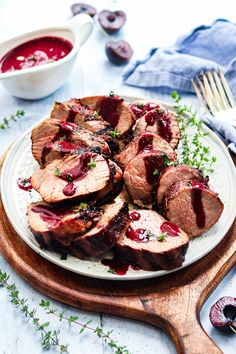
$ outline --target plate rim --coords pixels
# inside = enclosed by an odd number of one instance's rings
[[[24,236],[24,233],[19,230],[11,214],[7,205],[8,204],[5,196],[3,183],[4,178],[9,162],[10,157],[17,145],[28,135],[29,135],[34,128],[43,121],[48,118],[48,114],[47,117],[41,119],[34,124],[16,139],[16,140],[12,145],[7,153],[2,166],[0,170],[1,174],[0,192],[3,205],[5,211],[9,221],[16,232],[27,245],[37,253],[44,258],[60,267],[68,270],[74,273],[93,278],[106,280],[127,281],[148,279],[167,275],[174,272],[181,270],[193,264],[208,254],[222,241],[232,225],[236,216],[236,207],[234,214],[233,211],[229,219],[228,224],[221,239],[214,242],[208,247],[206,252],[201,252],[195,255],[191,260],[185,261],[181,267],[168,271],[164,270],[154,271],[146,271],[138,276],[133,274],[128,274],[124,277],[114,274],[106,273],[108,274],[98,276],[97,274],[89,274],[85,271],[72,269],[74,267],[67,264],[59,258],[57,259],[52,256],[49,251],[46,252],[32,242],[28,237]],[[232,176],[236,179],[236,171],[234,163],[226,146],[220,138],[209,128],[203,123],[203,130],[209,133],[209,137],[222,149],[229,165]],[[125,95],[120,95],[126,101],[150,100],[150,98]],[[175,112],[173,105],[157,98],[151,98],[152,101],[157,102],[165,106],[166,108]]]

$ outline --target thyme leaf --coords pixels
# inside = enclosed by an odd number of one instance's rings
[[[31,322],[36,328],[36,329],[41,335],[41,345],[44,350],[55,349],[59,349],[60,353],[68,353],[68,344],[61,344],[60,339],[60,331],[48,329],[50,325],[50,321],[42,322],[40,320],[36,315],[37,311],[36,309],[31,309],[28,303],[28,299],[21,297],[19,291],[14,283],[10,283],[9,280],[10,276],[5,272],[0,269],[0,287],[4,287],[9,296],[11,303],[17,307],[27,319],[27,322]],[[43,308],[46,314],[56,317],[61,321],[65,321],[70,327],[73,323],[79,327],[79,334],[82,334],[86,329],[101,339],[117,354],[130,354],[130,353],[126,346],[119,345],[118,342],[113,339],[111,335],[113,331],[111,330],[106,332],[99,326],[95,327],[91,327],[92,319],[84,323],[80,322],[78,316],[70,315],[66,315],[65,311],[60,312],[59,310],[52,307],[50,301],[42,299],[38,306]]]
[[[3,130],[4,130],[9,127],[11,122],[14,121],[14,122],[17,121],[17,120],[25,115],[25,111],[23,110],[17,110],[16,113],[11,115],[10,118],[6,118],[6,117],[3,118],[3,122],[1,123],[0,124],[0,129]]]
[[[88,165],[90,169],[94,169],[96,167],[96,163],[91,157],[89,164]]]
[[[163,233],[161,233],[158,237],[158,241],[163,241],[167,235],[169,233],[165,232]]]
[[[213,166],[217,159],[215,156],[211,156],[211,151],[209,146],[205,146],[202,140],[209,133],[205,133],[202,129],[202,125],[204,121],[197,119],[197,111],[192,109],[193,108],[181,103],[182,97],[174,90],[171,95],[175,102],[174,107],[176,112],[180,127],[182,148],[180,152],[179,163],[182,163],[198,169],[202,172],[203,176],[206,176],[214,171]],[[193,133],[189,133],[188,129],[189,127],[193,128]]]

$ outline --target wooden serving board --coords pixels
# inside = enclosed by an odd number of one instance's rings
[[[102,280],[81,276],[61,268],[41,257],[28,246],[16,233],[12,227],[5,213],[1,200],[0,201],[0,251],[11,266],[31,285],[42,293],[59,301],[85,310],[101,312],[127,317],[146,322],[159,327],[170,334],[175,344],[178,353],[197,354],[208,353],[213,354],[222,353],[202,328],[199,322],[199,312],[206,299],[236,262],[236,222],[228,233],[217,247],[206,256],[194,264],[180,271],[158,278],[134,281],[112,281]]]

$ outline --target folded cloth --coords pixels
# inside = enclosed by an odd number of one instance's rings
[[[195,29],[190,35],[180,38],[171,48],[156,48],[152,49],[144,60],[137,61],[128,68],[123,76],[124,82],[129,85],[147,88],[161,88],[165,87],[177,90],[183,92],[195,92],[190,79],[208,69],[218,69],[219,65],[223,70],[232,90],[234,97],[236,97],[236,25],[224,19],[218,19],[210,26],[201,26]],[[231,150],[236,154],[236,130],[230,124],[208,115],[203,115],[203,119],[208,126],[222,137],[228,145]]]
[[[229,149],[235,154],[236,154],[236,129],[231,125],[229,123],[222,120],[218,118],[210,116],[211,115],[204,113],[206,112],[200,112],[200,116],[204,121],[206,125],[216,133],[218,134],[220,138],[224,140],[224,141],[228,146]]]
[[[166,48],[156,48],[152,49],[144,60],[138,61],[128,67],[123,76],[124,82],[129,85],[147,88],[151,88],[168,87],[175,90],[185,92],[194,92],[191,80],[194,76],[198,74],[203,70],[221,67],[222,68],[236,98],[236,25],[224,19],[218,19],[210,26],[201,26],[193,30],[190,35],[180,38],[172,47]]]

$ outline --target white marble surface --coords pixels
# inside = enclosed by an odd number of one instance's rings
[[[47,115],[54,100],[65,100],[71,97],[102,93],[107,93],[112,90],[118,93],[154,97],[159,97],[169,101],[169,96],[152,91],[129,87],[122,84],[121,74],[125,68],[112,66],[107,60],[104,53],[104,45],[107,39],[96,24],[93,34],[80,53],[74,70],[63,87],[54,94],[44,100],[28,102],[11,97],[0,85],[0,120],[12,113],[18,108],[25,109],[26,116],[6,130],[0,132],[0,154],[23,132],[38,120]],[[160,46],[172,44],[177,37],[189,31],[194,27],[203,23],[208,24],[213,20],[220,17],[229,19],[236,22],[235,7],[235,0],[226,0],[222,3],[210,0],[208,2],[201,0],[196,1],[180,0],[176,2],[165,1],[161,3],[154,0],[138,1],[128,1],[120,0],[117,7],[127,12],[128,20],[124,28],[116,37],[128,40],[134,48],[134,58],[143,58],[151,46]],[[59,0],[42,0],[38,1],[26,0],[0,0],[0,41],[29,29],[64,22],[70,15],[70,5],[73,1]],[[175,349],[169,337],[160,330],[146,324],[102,314],[88,313],[81,311],[53,302],[55,306],[80,316],[81,320],[93,319],[94,325],[102,325],[105,330],[113,329],[115,338],[122,344],[126,345],[133,354],[175,353]],[[40,336],[31,325],[27,324],[21,314],[12,306],[4,290],[0,289],[1,312],[0,317],[0,354],[39,354],[44,352],[40,346]],[[202,309],[200,317],[204,328],[218,345],[225,354],[235,354],[236,335],[227,336],[215,330],[211,325],[208,318],[210,306],[222,296],[228,295],[235,296],[236,292],[236,272],[234,268],[225,278],[210,297]],[[62,342],[70,342],[70,353],[90,354],[111,353],[107,346],[91,334],[77,335],[76,328],[69,328],[64,324],[58,324],[52,319],[53,326],[61,329]],[[4,259],[0,255],[0,268],[8,272],[19,288],[22,295],[27,298],[34,308],[43,296],[32,288],[13,271]],[[90,3],[95,5],[99,10],[110,7],[112,2],[91,0]],[[196,98],[192,97],[186,97],[187,102],[191,101],[197,105]],[[40,308],[38,313],[43,316]]]

